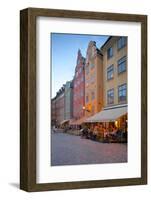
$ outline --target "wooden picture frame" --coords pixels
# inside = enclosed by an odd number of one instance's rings
[[[71,189],[92,188],[106,187],[113,186],[117,186],[136,185],[147,184],[147,15],[123,14],[114,13],[92,12],[84,11],[62,10],[49,9],[33,8],[28,8],[20,11],[20,17],[20,189],[31,192],[36,191],[59,190]],[[82,181],[72,182],[46,183],[36,183],[36,18],[40,16],[49,17],[56,17],[64,18],[98,20],[113,21],[141,22],[141,24],[141,92],[141,177],[120,179]]]

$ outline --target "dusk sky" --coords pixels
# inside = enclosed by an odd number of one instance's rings
[[[80,49],[83,56],[86,57],[86,53],[89,41],[95,41],[98,48],[100,48],[104,43],[107,40],[108,36],[87,35],[70,34],[52,33],[50,37],[51,37],[52,43],[52,52],[51,50],[52,58],[51,62],[52,64],[52,99],[56,94],[56,93],[62,86],[64,84],[68,81],[72,80],[74,75],[74,71],[76,66],[76,62],[78,49]]]

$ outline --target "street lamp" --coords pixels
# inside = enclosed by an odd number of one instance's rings
[[[86,109],[85,105],[84,107],[83,105],[83,110],[89,112],[91,111],[87,109]]]
[[[119,121],[115,120],[115,125],[117,129],[118,126],[118,122]]]

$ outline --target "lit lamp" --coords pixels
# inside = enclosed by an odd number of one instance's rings
[[[116,119],[115,123],[116,129],[118,126],[118,121]]]
[[[84,107],[83,105],[83,110],[89,112],[91,111],[87,109],[86,109],[85,105]]]

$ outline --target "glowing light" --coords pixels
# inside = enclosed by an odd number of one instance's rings
[[[118,127],[118,121],[115,121],[115,126]]]

